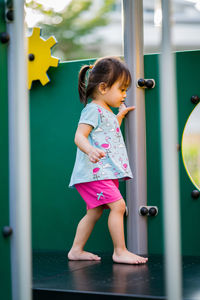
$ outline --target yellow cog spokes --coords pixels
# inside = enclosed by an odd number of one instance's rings
[[[45,40],[40,36],[41,30],[42,29],[34,27],[33,30],[32,34],[28,39],[28,59],[29,57],[28,64],[28,88],[30,89],[34,80],[40,80],[40,81],[43,85],[47,84],[50,80],[47,74],[48,73],[46,73],[50,66],[57,67],[58,65],[59,59],[52,56],[51,55],[51,48],[57,43],[56,39],[52,36],[46,40]]]

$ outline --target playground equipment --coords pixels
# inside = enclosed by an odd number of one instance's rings
[[[50,66],[57,67],[58,65],[59,59],[51,56],[51,49],[57,42],[55,38],[53,36],[49,38],[45,41],[40,35],[41,33],[41,29],[39,28],[33,28],[33,30],[32,35],[28,37],[28,60],[29,58],[28,65],[28,88],[31,89],[32,83],[35,80],[40,80],[41,84],[43,85],[47,84],[50,80],[47,74],[48,73],[46,73]]]
[[[0,239],[2,255],[1,270],[3,270],[1,294],[3,299],[29,300],[31,296],[31,278],[32,268],[31,263],[30,218],[30,193],[32,197],[32,246],[34,250],[61,250],[69,248],[74,235],[73,231],[84,210],[79,197],[66,189],[72,168],[72,156],[75,151],[73,140],[75,129],[81,108],[75,89],[78,71],[83,63],[93,64],[93,60],[63,63],[57,68],[53,68],[48,71],[52,81],[44,86],[36,82],[30,92],[30,136],[29,132],[29,104],[26,83],[26,69],[27,55],[24,51],[23,1],[14,1],[16,18],[14,24],[10,18],[6,28],[4,19],[0,19],[1,42],[0,47],[3,70],[0,85],[1,100],[0,119],[0,131],[5,140],[1,148],[0,163],[3,170],[0,174],[0,205],[2,234]],[[120,187],[123,195],[127,198],[128,211],[127,222],[127,237],[129,249],[141,254],[164,254],[162,243],[162,214],[166,212],[165,220],[174,228],[167,232],[168,240],[166,241],[168,257],[173,256],[174,260],[167,261],[168,295],[178,300],[181,296],[178,225],[179,219],[178,214],[180,210],[182,218],[182,254],[187,255],[200,255],[200,243],[197,238],[199,227],[199,191],[189,178],[182,161],[181,143],[184,128],[189,115],[199,101],[198,68],[200,57],[200,51],[176,53],[176,61],[177,75],[176,80],[170,75],[173,70],[173,62],[168,55],[169,63],[163,69],[170,68],[166,73],[171,79],[169,83],[167,78],[162,81],[163,97],[159,96],[160,79],[159,64],[159,54],[143,56],[142,43],[142,1],[124,0],[125,58],[132,72],[133,84],[128,96],[128,103],[137,107],[136,111],[126,119],[125,130],[126,140],[135,180],[127,184],[126,193],[124,184]],[[101,250],[111,250],[111,245],[107,231],[106,219],[104,217],[96,229],[97,235],[89,245]],[[160,157],[160,122],[164,119],[168,126],[161,135],[163,138],[171,125],[178,123],[178,136],[172,134],[163,146],[163,150],[169,158]],[[173,84],[177,79],[177,111],[178,119],[176,123],[173,117],[176,109],[172,109],[170,116],[166,116],[170,106],[169,100],[175,95],[167,96],[166,83],[169,90],[174,91]],[[155,88],[145,89],[136,87],[139,79],[150,79],[156,83]],[[161,180],[163,167],[172,170],[166,177],[170,179],[174,186]],[[180,176],[180,185],[177,183],[178,175],[171,164],[177,165],[175,156],[178,156],[180,166],[178,172]],[[143,206],[149,214],[158,210],[154,217],[139,215]],[[168,104],[161,118],[159,99]],[[181,209],[177,207],[178,199],[177,186],[180,186]],[[167,39],[166,46],[170,54],[169,32],[164,35]],[[129,279],[130,270],[119,270],[119,265],[115,274],[124,271]],[[8,136],[8,113],[7,100],[9,96],[9,139]],[[0,0],[0,9],[3,14],[5,10],[4,3]],[[31,139],[31,160],[29,160],[29,135]],[[162,195],[162,190],[166,186],[169,194]],[[8,53],[8,87],[7,84],[7,51]],[[31,192],[30,189],[30,163],[31,167]],[[6,16],[13,15],[6,10]],[[141,272],[142,276],[147,276],[147,273]],[[163,197],[166,205],[163,209]],[[173,249],[168,245],[176,245]],[[168,150],[174,153],[169,155]],[[194,263],[199,263],[197,258]],[[60,264],[64,265],[62,259]]]

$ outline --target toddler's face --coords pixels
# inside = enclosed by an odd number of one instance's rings
[[[121,81],[116,81],[110,88],[106,88],[104,101],[110,106],[113,107],[118,107],[123,103],[125,102],[127,87],[121,85]]]

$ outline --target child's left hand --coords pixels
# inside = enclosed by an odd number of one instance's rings
[[[127,107],[126,105],[122,103],[119,108],[119,113],[118,114],[122,116],[124,118],[126,114],[130,111],[135,110],[136,107],[134,106]]]

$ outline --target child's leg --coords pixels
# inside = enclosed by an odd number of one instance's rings
[[[125,203],[123,199],[120,199],[119,201],[108,203],[107,204],[111,210],[109,216],[108,221],[108,225],[109,229],[113,242],[114,248],[113,259],[114,261],[119,263],[136,264],[145,263],[149,259],[142,257],[138,256],[128,251],[125,244],[124,231],[124,227],[123,218],[125,210]]]
[[[88,210],[86,215],[82,218],[78,225],[76,233],[72,247],[68,254],[68,258],[71,260],[100,260],[100,257],[91,253],[87,252],[83,250],[86,243],[93,229],[95,224],[100,217],[101,217],[103,210],[104,209],[101,206]]]

